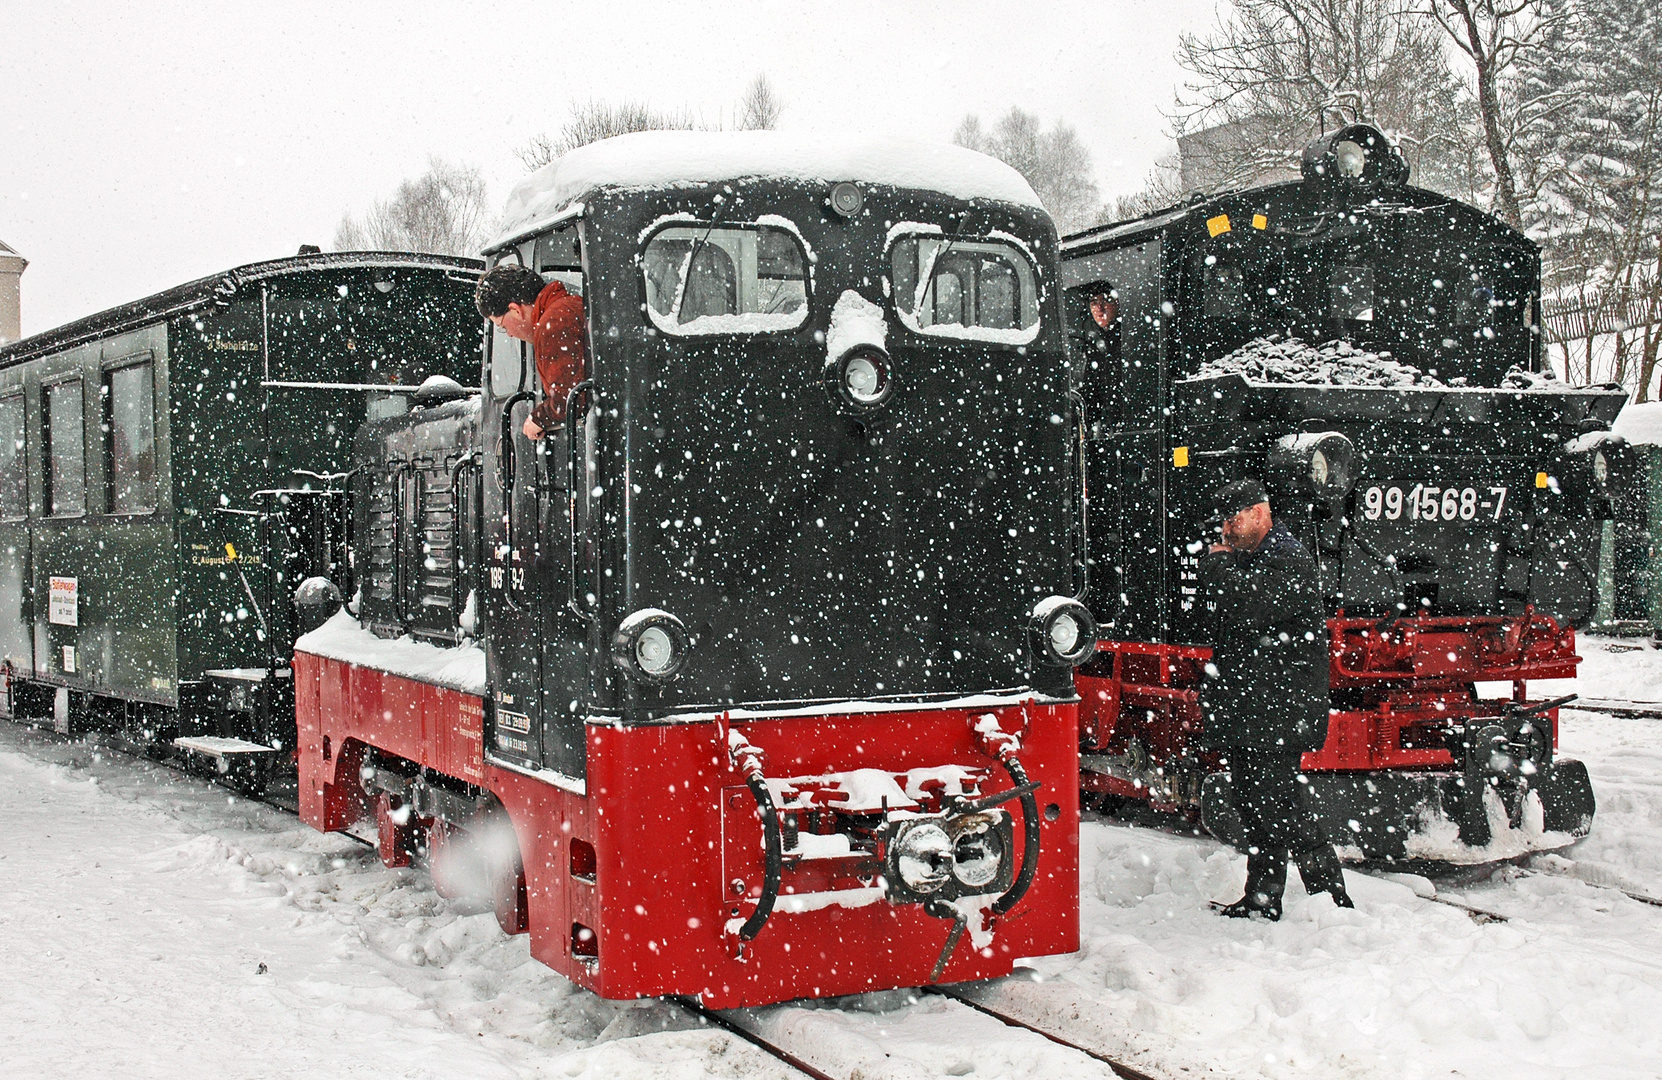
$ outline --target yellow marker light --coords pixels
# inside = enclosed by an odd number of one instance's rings
[[[1189,448],[1186,446],[1180,446],[1173,449],[1173,463],[1175,467],[1180,468],[1189,466]]]
[[[1267,229],[1267,217],[1263,214],[1255,214],[1252,219],[1252,227],[1259,230],[1263,230]]]
[[[1231,224],[1227,214],[1222,214],[1211,218],[1206,221],[1209,232],[1212,237],[1231,231]]]
[[[232,543],[228,542],[224,545],[228,560],[235,561],[237,557],[236,551]]]
[[[1547,472],[1537,472],[1535,479],[1535,484],[1536,488],[1544,489],[1549,486],[1549,478]]]

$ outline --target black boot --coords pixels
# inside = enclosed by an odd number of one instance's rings
[[[1249,893],[1239,900],[1218,910],[1222,916],[1234,918],[1262,918],[1272,922],[1279,921],[1282,913],[1282,906],[1279,898],[1266,898],[1263,894]]]
[[[1245,895],[1239,900],[1221,909],[1221,914],[1233,918],[1260,917],[1277,922],[1282,914],[1282,898],[1286,875],[1286,860],[1283,854],[1254,849],[1249,851]]]
[[[1342,908],[1354,908],[1354,904],[1347,892],[1340,862],[1334,849],[1329,843],[1299,853],[1297,857],[1301,879],[1309,895],[1314,896],[1325,891],[1331,896],[1336,906]]]

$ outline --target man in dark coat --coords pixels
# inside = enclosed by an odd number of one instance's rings
[[[1202,588],[1216,615],[1213,654],[1201,692],[1204,743],[1221,754],[1230,772],[1234,802],[1245,830],[1249,871],[1244,898],[1223,909],[1224,915],[1279,918],[1289,856],[1297,862],[1308,893],[1328,892],[1339,906],[1350,907],[1338,859],[1310,805],[1314,794],[1300,770],[1301,753],[1319,749],[1326,739],[1329,695],[1326,622],[1314,560],[1293,534],[1273,518],[1265,491],[1258,481],[1246,478],[1224,485],[1214,495],[1214,520],[1221,521],[1222,543],[1214,543],[1199,564]]]

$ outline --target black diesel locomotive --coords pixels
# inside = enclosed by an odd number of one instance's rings
[[[1407,163],[1378,131],[1359,124],[1321,138],[1304,151],[1301,179],[1196,199],[1166,211],[1066,238],[1062,250],[1078,379],[1086,401],[1093,609],[1103,631],[1098,657],[1080,672],[1084,786],[1100,795],[1198,811],[1220,837],[1237,835],[1216,762],[1200,750],[1197,692],[1208,658],[1208,615],[1196,568],[1208,536],[1209,493],[1227,480],[1254,476],[1268,487],[1273,510],[1317,557],[1329,617],[1332,715],[1326,746],[1306,756],[1335,844],[1364,859],[1467,859],[1563,843],[1588,829],[1594,804],[1584,765],[1555,758],[1557,703],[1530,697],[1528,680],[1574,676],[1574,627],[1594,613],[1601,520],[1610,516],[1611,472],[1622,446],[1605,433],[1625,400],[1619,387],[1567,388],[1543,370],[1539,320],[1540,251],[1532,241],[1477,209],[1409,185]]]
[[[294,586],[312,575],[333,575],[350,592],[348,484],[351,437],[367,418],[402,412],[426,376],[477,379],[478,338],[472,291],[482,264],[473,259],[387,253],[315,253],[243,266],[102,312],[0,349],[0,714],[54,718],[61,731],[106,727],[153,746],[179,739],[222,764],[239,761],[238,777],[257,784],[271,758],[295,745],[289,660],[295,633]]]
[[[1071,666],[1094,652],[1095,630],[1082,603],[1084,547],[1054,226],[1014,170],[963,148],[755,133],[640,133],[581,147],[527,180],[511,200],[508,230],[487,256],[527,267],[584,298],[588,377],[569,391],[566,424],[528,441],[521,423],[546,392],[524,344],[499,331],[489,337],[482,391],[364,427],[356,444],[357,600],[295,645],[301,817],[322,830],[373,815],[390,865],[426,850],[440,890],[465,887],[456,865],[474,865],[505,929],[530,933],[532,956],[608,998],[687,993],[720,1007],[1008,974],[1016,958],[1077,949],[1077,707]]]

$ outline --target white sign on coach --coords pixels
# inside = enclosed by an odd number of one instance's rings
[[[78,626],[78,579],[74,577],[60,577],[54,576],[50,578],[48,612],[50,624],[70,626]]]

